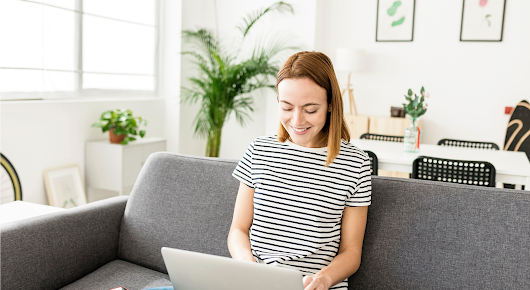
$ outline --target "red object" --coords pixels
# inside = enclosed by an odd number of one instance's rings
[[[511,114],[512,110],[513,112],[513,107],[505,107],[505,114]]]
[[[420,131],[419,127],[417,127],[418,131],[417,141],[416,144],[416,148],[414,149],[419,149],[420,145]]]

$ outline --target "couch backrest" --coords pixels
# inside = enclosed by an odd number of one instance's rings
[[[348,289],[530,289],[530,195],[528,191],[488,188],[428,181],[379,177],[373,177],[372,187],[373,191],[372,204],[369,208],[368,220],[363,249],[361,268],[350,278]]]
[[[232,218],[239,182],[230,175],[237,165],[237,161],[181,155],[169,153],[154,153],[147,160],[136,182],[127,204],[121,226],[119,258],[162,272],[167,273],[160,251],[162,247],[170,247],[223,256],[229,256],[226,242]]]

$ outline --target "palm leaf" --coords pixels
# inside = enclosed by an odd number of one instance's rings
[[[243,23],[238,26],[238,28],[242,33],[244,39],[250,30],[258,20],[270,12],[276,11],[281,13],[288,12],[294,14],[294,11],[291,5],[282,1],[276,3],[271,6],[264,9],[255,11],[247,16],[247,17],[243,19]]]
[[[182,36],[185,41],[189,43],[200,52],[206,56],[209,60],[211,65],[214,66],[215,62],[212,56],[212,52],[219,53],[220,51],[220,46],[219,41],[217,37],[213,32],[205,28],[201,28],[195,31],[193,30],[186,30],[182,31]],[[198,52],[183,52],[183,54],[194,54],[199,55]]]
[[[207,53],[210,51],[219,51],[219,41],[213,32],[205,28],[201,28],[195,31],[191,30],[183,30],[182,35],[183,39],[195,46],[195,47],[200,48]]]

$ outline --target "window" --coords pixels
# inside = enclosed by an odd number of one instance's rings
[[[158,0],[2,0],[0,4],[0,38],[3,43],[0,47],[0,91],[2,100],[13,99],[39,99],[118,95],[131,96],[155,95],[157,88],[157,52],[159,32],[157,10]]]

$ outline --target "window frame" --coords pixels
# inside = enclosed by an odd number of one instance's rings
[[[41,2],[26,0],[16,0],[69,11],[75,13],[75,67],[78,69],[68,70],[37,68],[11,67],[0,67],[3,70],[14,70],[18,69],[27,70],[54,71],[76,73],[75,82],[75,91],[61,91],[19,92],[15,91],[7,92],[0,92],[0,101],[21,101],[50,100],[57,99],[57,100],[101,98],[134,98],[159,97],[160,79],[160,73],[159,68],[161,23],[160,14],[160,0],[155,0],[155,25],[148,24],[130,21],[89,13],[83,11],[83,0],[75,0],[75,6],[74,10]],[[110,73],[87,71],[83,70],[83,15],[88,15],[121,22],[129,23],[151,27],[155,28],[154,63],[154,74],[118,73]],[[150,76],[154,78],[154,90],[149,90],[106,89],[83,89],[83,73],[119,75]]]

